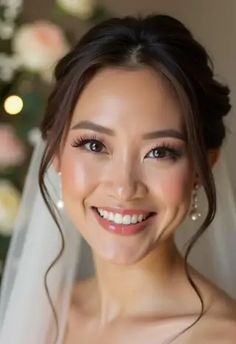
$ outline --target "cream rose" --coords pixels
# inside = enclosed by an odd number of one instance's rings
[[[65,11],[70,14],[73,15],[80,17],[82,19],[87,19],[92,16],[93,13],[95,8],[96,3],[95,0],[57,0],[58,5]]]
[[[67,53],[69,49],[69,44],[66,39],[62,30],[56,25],[50,22],[46,21],[35,21],[35,22],[28,24],[23,25],[17,30],[13,40],[13,49],[18,58],[21,62],[22,66],[29,70],[36,72],[42,73],[46,73],[52,71],[57,61]]]
[[[0,233],[4,235],[11,235],[13,230],[20,203],[20,194],[16,188],[9,181],[5,180],[0,180]]]

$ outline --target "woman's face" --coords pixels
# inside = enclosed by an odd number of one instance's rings
[[[65,207],[72,221],[95,253],[104,259],[119,264],[127,264],[138,261],[171,237],[188,212],[194,178],[194,174],[185,139],[183,115],[173,91],[166,80],[151,69],[127,70],[118,68],[101,70],[87,85],[81,95],[74,110],[71,124],[64,148],[58,161],[58,167],[62,174],[62,190]],[[135,222],[132,224],[115,224],[114,220],[118,222]],[[105,209],[109,219],[102,219]],[[143,219],[142,223],[138,225],[134,223]]]

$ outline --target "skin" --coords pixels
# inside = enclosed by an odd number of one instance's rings
[[[62,150],[54,159],[54,167],[61,172],[62,189],[65,206],[73,222],[92,249],[96,272],[96,277],[77,284],[74,289],[68,325],[66,344],[78,343],[110,343],[109,338],[113,338],[113,343],[156,343],[156,337],[160,344],[169,339],[188,326],[197,318],[201,309],[199,299],[187,280],[184,270],[182,257],[175,246],[173,236],[189,212],[192,191],[195,183],[199,181],[193,167],[186,140],[174,137],[155,138],[144,140],[143,135],[155,130],[174,129],[184,136],[185,132],[183,116],[178,101],[172,88],[164,78],[148,68],[138,70],[116,69],[106,69],[96,74],[83,91],[74,109],[71,125]],[[234,301],[207,281],[196,271],[190,267],[194,280],[202,290],[204,301],[209,310],[206,317],[174,343],[198,343],[202,338],[216,341],[209,329],[216,325],[215,319],[224,319],[217,328],[221,335],[232,335],[236,320]],[[91,209],[92,206],[101,207],[115,207],[144,209],[158,213],[145,231],[125,238],[106,231],[98,224]],[[95,136],[97,140],[102,141],[101,152],[91,152],[91,144],[81,147],[73,147],[75,141],[82,136],[91,139]],[[181,153],[175,161],[166,150],[164,157],[154,156],[154,148],[164,143]],[[83,121],[89,121],[113,130],[113,136],[77,126]],[[219,151],[210,151],[209,161],[212,167],[219,155]]]

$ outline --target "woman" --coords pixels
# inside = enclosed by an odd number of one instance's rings
[[[230,110],[229,89],[214,79],[213,68],[205,50],[179,21],[166,15],[153,15],[143,18],[126,17],[110,19],[92,28],[58,64],[55,71],[56,85],[50,97],[46,114],[41,126],[42,135],[46,143],[40,167],[39,178],[42,193],[63,238],[63,212],[67,213],[75,228],[91,248],[96,275],[82,281],[75,282],[71,296],[65,332],[44,342],[69,344],[78,343],[234,343],[236,334],[236,301],[204,277],[186,261],[193,245],[211,223],[216,211],[215,187],[212,169],[218,159],[225,133],[223,118]],[[174,236],[189,214],[193,221],[200,220],[198,230],[193,236],[183,258],[176,246]],[[61,190],[56,209],[45,181],[45,175],[51,164],[58,174]],[[201,221],[197,197],[199,187],[205,189],[209,210]],[[52,272],[63,256],[63,250],[69,243],[64,239],[61,250],[48,269],[47,274]],[[47,291],[56,322],[58,315],[56,310],[62,301],[61,297],[50,299],[50,286]]]

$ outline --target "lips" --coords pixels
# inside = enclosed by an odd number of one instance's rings
[[[147,218],[141,222],[134,224],[118,224],[111,221],[100,216],[97,210],[97,208],[93,207],[92,208],[93,212],[98,223],[106,230],[110,232],[115,234],[126,235],[132,235],[136,234],[149,227],[153,221],[153,218],[156,213],[144,210],[131,209],[127,209],[104,207],[98,209],[103,209],[111,212],[118,213],[122,215],[145,214],[147,215]]]

